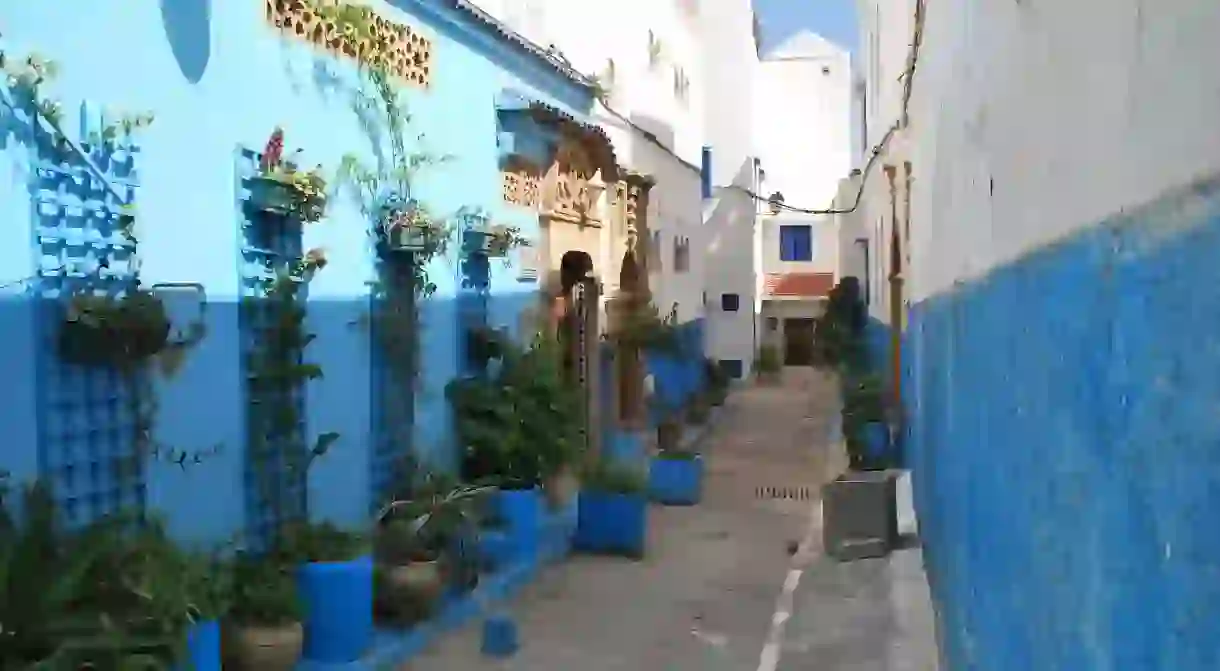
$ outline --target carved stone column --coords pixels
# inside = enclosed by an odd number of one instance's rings
[[[647,244],[648,239],[647,200],[653,182],[652,178],[630,172],[624,179],[625,200],[623,210],[627,242],[627,248],[620,273],[617,310],[624,314],[649,308],[651,297],[649,286]],[[620,427],[630,430],[643,428],[647,421],[647,409],[644,388],[645,369],[644,352],[637,346],[625,346],[617,354],[617,392]]]

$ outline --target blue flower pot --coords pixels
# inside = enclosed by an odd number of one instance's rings
[[[478,542],[478,551],[481,562],[495,569],[507,565],[513,557],[513,547],[507,531],[500,529],[484,529],[479,531]]]
[[[521,490],[499,490],[492,497],[492,506],[495,513],[505,524],[511,560],[527,560],[537,554],[545,512],[545,501],[540,488]]]
[[[572,543],[576,549],[589,552],[621,554],[634,557],[642,557],[645,551],[647,532],[647,497],[643,494],[625,494],[590,491],[583,491],[579,494],[577,527]]]
[[[665,505],[695,505],[701,500],[703,477],[705,468],[702,456],[691,458],[669,458],[659,456],[652,459],[649,471],[649,492],[652,500]]]
[[[221,671],[221,633],[219,621],[213,620],[196,622],[187,632],[187,663],[186,667],[180,667],[179,671]]]
[[[871,461],[885,461],[891,457],[890,440],[890,433],[888,425],[882,422],[869,422],[862,429],[866,454],[864,455]]]
[[[606,459],[616,464],[631,466],[638,466],[642,468],[646,461],[645,441],[643,431],[615,430],[610,433],[610,440],[605,446],[605,455]]]
[[[327,663],[345,663],[357,660],[371,646],[373,634],[373,562],[371,557],[365,556],[349,561],[307,563],[298,568],[298,590],[305,608],[303,657],[308,660]]]

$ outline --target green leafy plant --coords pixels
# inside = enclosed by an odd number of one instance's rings
[[[705,357],[704,362],[704,372],[707,383],[708,400],[715,406],[722,405],[726,399],[731,383],[731,378],[721,363],[716,359]]]
[[[325,214],[327,199],[327,183],[320,165],[308,171],[300,169],[296,161],[284,157],[284,130],[276,126],[266,143],[259,164],[258,177],[279,186],[263,206],[294,216],[304,223],[318,222]],[[301,152],[298,148],[291,156],[296,156]]]
[[[488,232],[489,238],[487,244],[487,256],[495,258],[506,257],[510,251],[516,248],[530,245],[529,240],[521,235],[519,227],[504,225],[493,225]]]
[[[377,513],[378,525],[377,551],[379,560],[385,563],[401,565],[417,561],[443,560],[450,569],[450,575],[464,583],[463,577],[477,572],[477,565],[470,543],[480,526],[489,497],[497,488],[487,483],[465,484],[446,474],[431,470],[419,469],[415,473],[409,486],[410,498],[392,500]]]
[[[541,336],[526,348],[505,341],[497,370],[491,374],[455,380],[448,385],[446,393],[454,410],[457,437],[463,453],[463,475],[470,481],[492,478],[504,488],[527,488],[536,486],[576,459],[583,444],[584,417],[580,391],[563,375],[557,344]]]
[[[348,561],[366,554],[370,547],[370,539],[358,533],[342,529],[330,523],[315,523],[297,520],[286,524],[280,528],[270,554],[273,563],[288,565],[315,562],[331,562]]]
[[[136,524],[134,519],[119,517],[98,522],[76,531],[61,528],[51,491],[37,482],[23,490],[19,520],[13,511],[7,486],[0,494],[0,668],[24,671],[88,668],[168,669],[183,658],[187,630],[192,623],[211,615],[211,606],[222,608],[221,601],[212,599],[190,569],[203,560],[177,548],[154,521]]]
[[[615,326],[605,337],[617,347],[675,355],[681,355],[685,352],[681,335],[678,325],[677,304],[675,303],[667,315],[661,316],[656,306],[645,298],[630,297],[619,303]]]
[[[272,558],[241,552],[232,562],[233,590],[233,599],[229,617],[236,625],[275,626],[299,622],[303,614],[303,606],[297,593],[295,574],[298,565],[276,561]]]
[[[119,297],[102,294],[85,293],[76,295],[69,299],[65,319],[60,329],[59,345],[61,358],[72,363],[93,366],[111,366],[127,369],[145,362],[165,350],[168,343],[171,326],[164,304],[159,298],[148,292],[136,290]]]
[[[582,485],[585,489],[602,493],[634,495],[644,493],[647,488],[647,478],[639,469],[626,465],[613,462],[607,459],[597,459],[586,465],[581,476]]]
[[[814,337],[814,360],[819,367],[832,370],[846,369],[855,373],[868,369],[867,348],[865,338],[866,320],[866,308],[860,292],[858,280],[853,277],[845,277],[829,292],[825,311],[815,320]]]
[[[775,374],[781,372],[782,368],[782,361],[778,349],[773,345],[765,344],[760,347],[758,353],[755,365],[757,372],[761,374]]]
[[[876,458],[868,453],[867,439],[864,428],[873,423],[884,423],[886,419],[886,405],[882,378],[874,374],[851,374],[844,376],[842,382],[843,398],[842,421],[843,432],[851,465],[856,469],[884,468],[884,465],[872,463]]]
[[[267,507],[276,524],[284,525],[308,519],[306,488],[307,472],[317,458],[324,456],[340,437],[336,432],[321,433],[310,443],[305,436],[305,423],[296,400],[296,392],[310,381],[320,378],[323,373],[319,366],[304,360],[305,349],[316,337],[305,330],[307,313],[301,290],[326,263],[325,255],[317,248],[281,270],[264,297],[251,299],[249,309],[267,309],[270,327],[261,332],[251,358],[248,384],[250,391],[248,458],[251,462],[261,506]]]

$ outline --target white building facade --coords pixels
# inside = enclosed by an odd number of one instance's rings
[[[849,53],[812,32],[800,32],[764,55],[759,63],[754,100],[755,142],[763,171],[759,193],[798,210],[759,203],[753,252],[758,265],[754,290],[759,344],[774,347],[787,366],[812,364],[813,320],[822,312],[825,298],[836,280],[839,265],[838,222],[827,214],[804,213],[799,210],[827,210],[832,207],[840,179],[852,166],[851,95],[852,71]]]
[[[840,218],[855,229],[841,235],[841,250],[851,251],[858,236],[886,255],[894,238],[901,244],[898,278],[872,299],[873,314],[900,334],[906,450],[913,473],[927,571],[936,604],[945,668],[1032,669],[1130,669],[1198,671],[1220,667],[1213,623],[1220,617],[1219,542],[1198,525],[1220,506],[1220,424],[1214,420],[1220,389],[1214,382],[1220,351],[1214,316],[1220,309],[1220,265],[1214,261],[1220,235],[1220,75],[1216,69],[1220,5],[1200,0],[976,3],[868,0],[862,3],[865,86],[869,147],[895,122],[900,128],[870,168],[843,183],[840,204],[864,181],[862,208]],[[858,271],[863,254],[844,260]]]

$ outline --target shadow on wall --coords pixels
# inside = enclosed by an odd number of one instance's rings
[[[631,122],[651,135],[665,147],[672,150],[675,142],[675,132],[672,126],[662,120],[646,115],[632,113],[630,117]],[[650,155],[646,152],[657,152],[657,147],[645,137],[640,137],[638,133],[632,133],[632,156],[639,156]]]
[[[242,532],[262,519],[249,468],[252,455],[248,450],[260,428],[251,417],[281,392],[299,399],[281,409],[298,415],[305,428],[301,445],[312,444],[317,435],[334,431],[340,438],[308,473],[310,516],[346,524],[360,524],[375,501],[386,468],[409,451],[447,468],[456,467],[444,387],[461,369],[466,358],[458,298],[427,298],[420,304],[423,356],[413,396],[404,397],[379,381],[371,364],[383,357],[372,331],[369,299],[308,300],[306,331],[316,337],[306,348],[303,360],[317,366],[323,376],[307,383],[303,392],[261,388],[252,382],[252,363],[268,353],[249,314],[271,308],[267,301],[237,303],[231,300],[178,308],[173,300],[166,300],[176,331],[200,330],[203,339],[185,349],[151,359],[151,386],[145,387],[113,367],[70,364],[60,348],[65,314],[61,302],[24,296],[0,301],[1,340],[10,377],[27,382],[12,385],[14,406],[34,411],[22,416],[15,410],[6,421],[6,445],[0,466],[25,479],[42,476],[53,486],[70,521],[83,522],[134,504],[165,514],[174,533],[187,540],[218,541]],[[156,453],[137,474],[121,470],[136,455],[136,423],[148,411]],[[537,300],[530,293],[489,297],[490,315],[518,314]]]
[[[198,83],[202,78],[206,70],[210,56],[211,18],[211,0],[159,0],[165,34],[182,75],[192,84]]]

